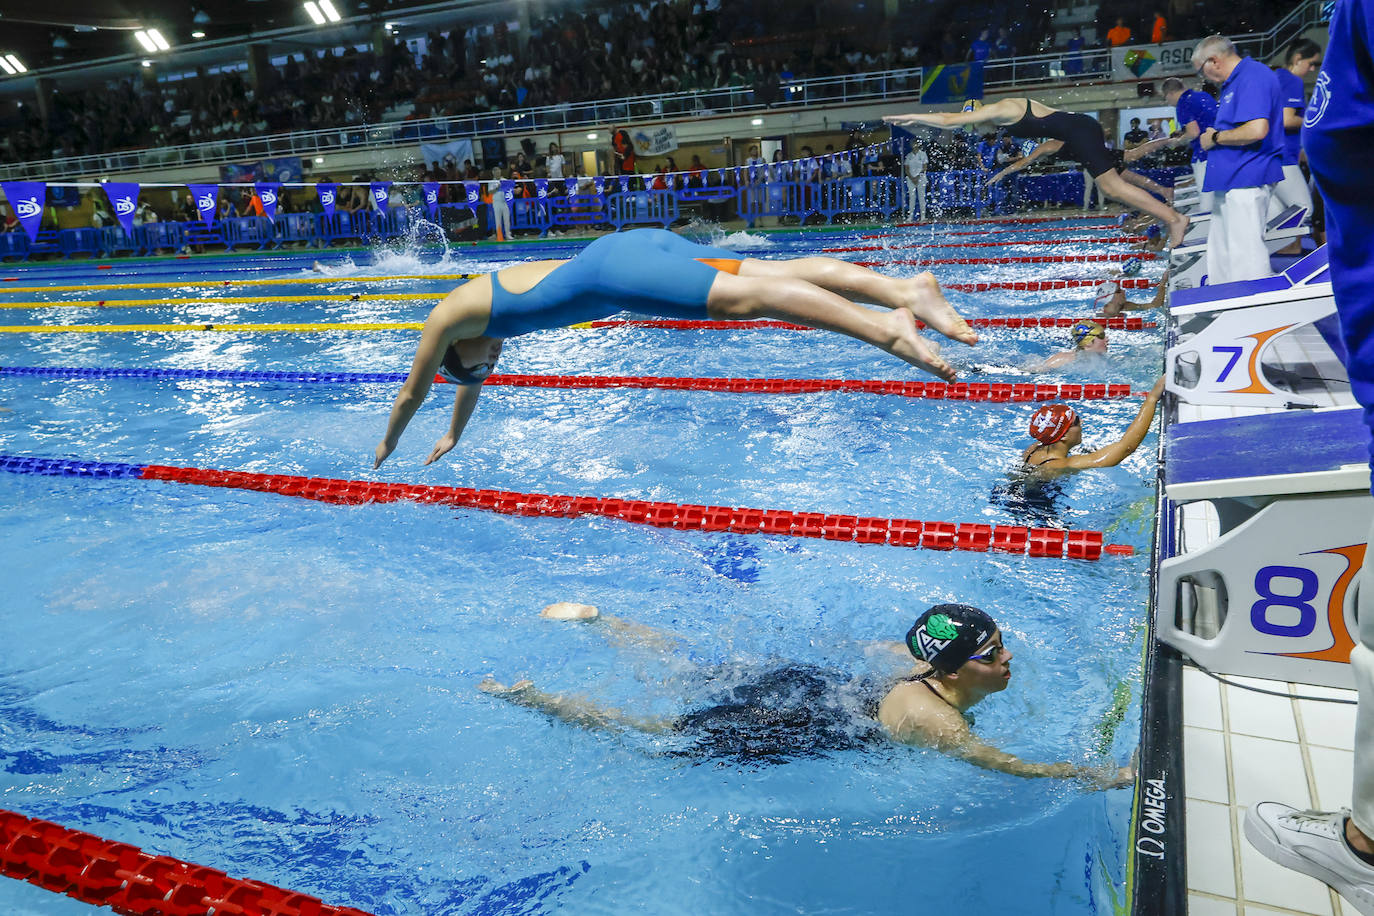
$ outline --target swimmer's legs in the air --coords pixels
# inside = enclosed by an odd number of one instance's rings
[[[1169,247],[1175,247],[1181,244],[1190,222],[1189,217],[1176,211],[1141,188],[1129,183],[1114,171],[1110,171],[1097,176],[1098,188],[1105,194],[1120,202],[1145,212],[1164,222],[1167,229]]]
[[[723,272],[716,277],[708,295],[707,310],[709,317],[726,320],[776,319],[841,333],[871,344],[947,381],[954,381],[955,371],[939,354],[937,346],[921,338],[916,328],[912,312],[903,307],[884,314],[864,308],[837,294],[804,280],[782,275],[745,275],[743,269],[740,275]]]
[[[740,266],[740,276],[790,277],[808,282],[852,300],[867,302],[891,308],[906,308],[919,320],[946,336],[971,345],[977,342],[978,335],[947,301],[934,276],[928,271],[909,278],[894,278],[846,261],[825,257],[806,257],[786,260],[747,259]]]
[[[1122,178],[1129,183],[1163,197],[1171,206],[1174,196],[1173,188],[1161,185],[1144,175],[1128,169],[1120,173]]]

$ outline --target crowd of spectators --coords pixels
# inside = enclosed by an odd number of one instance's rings
[[[510,29],[506,22],[426,35],[419,54],[398,37],[386,48],[363,51],[352,48],[290,54],[283,66],[262,68],[251,82],[245,72],[199,72],[192,78],[155,82],[129,78],[96,90],[63,91],[60,84],[48,101],[46,123],[32,103],[13,110],[0,126],[0,161],[26,161],[395,120],[487,112],[679,91],[740,87],[753,90],[755,101],[778,102],[790,80],[1066,50],[1076,54],[1085,45],[1081,32],[1057,45],[1047,10],[967,9],[956,0],[904,0],[903,14],[890,22],[881,19],[881,3],[866,11],[851,4],[725,4],[718,0],[624,0],[592,8],[567,8],[531,21],[527,35]],[[1123,14],[1123,1],[1101,5],[1127,32],[1172,34],[1176,29],[1158,24],[1173,9],[1137,7]],[[1178,18],[1201,27],[1192,11]],[[1279,0],[1252,0],[1260,8]],[[1099,37],[1112,30],[1099,23]]]

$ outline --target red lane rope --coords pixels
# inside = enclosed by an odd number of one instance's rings
[[[1069,238],[1039,241],[1035,240],[974,242],[964,241],[941,243],[936,242],[913,244],[908,243],[905,247],[912,248],[957,248],[1044,246],[1073,243],[1086,244],[1110,244],[1143,242],[1148,240],[1146,236],[1131,235],[1125,236]],[[829,247],[821,249],[824,253],[866,250],[884,250],[882,246],[848,246],[844,247]],[[885,238],[885,236],[874,236],[873,238]]]
[[[928,399],[996,403],[1043,401],[1121,399],[1137,396],[1127,384],[1060,385],[917,382],[878,380],[723,378],[619,376],[569,376],[494,374],[486,379],[486,384],[521,387],[586,389],[627,388],[712,391],[738,393],[790,394],[835,391],[858,392]],[[436,383],[446,382],[441,376],[435,376]]]
[[[773,320],[731,321],[727,320],[643,319],[605,319],[585,323],[588,328],[640,327],[685,330],[735,330],[780,329],[805,331],[816,330],[808,326]],[[1063,317],[1006,317],[967,319],[972,327],[1013,329],[1028,328],[1066,328],[1083,319]],[[1108,329],[1119,330],[1140,330],[1157,328],[1157,323],[1137,318],[1108,317],[1090,318]],[[918,327],[925,328],[925,323],[917,321]]]
[[[876,262],[884,265],[904,265],[927,266],[950,265],[1031,264],[1113,262],[1155,260],[1158,256],[1151,252],[1123,252],[1117,253],[1062,255],[1035,255],[981,258],[963,257],[920,259],[904,259]],[[850,249],[856,251],[874,251],[891,250],[879,245]],[[867,267],[870,262],[851,262]]]
[[[1103,226],[1110,226],[1117,225],[1117,220],[1107,220],[1101,217],[1025,217],[1021,218],[995,218],[964,220],[960,221],[959,225],[1034,224],[1050,222],[1071,222],[1083,224],[1095,224]],[[905,222],[892,224],[897,227],[913,227],[939,225],[949,225],[935,221],[926,221],[922,222]]]
[[[230,878],[224,872],[165,856],[153,856],[132,845],[112,841],[46,821],[33,820],[13,812],[0,810],[0,873],[127,916],[204,916],[208,913],[242,916],[371,916],[362,910],[325,904],[316,898],[259,882]]]
[[[1063,279],[1059,280],[1034,280],[991,282],[982,282],[967,284],[954,283],[942,284],[943,289],[965,292],[980,292],[1009,290],[1028,291],[1049,291],[1098,286],[1102,281],[1098,279]],[[1136,278],[1122,277],[1114,281],[1123,289],[1149,289],[1153,282],[1146,278]],[[881,266],[884,262],[854,262],[864,266]]]
[[[266,492],[346,505],[408,501],[480,509],[508,515],[570,518],[593,515],[639,524],[682,530],[778,535],[940,550],[993,551],[1040,557],[1098,560],[1104,552],[1129,556],[1134,550],[1128,545],[1103,545],[1103,532],[914,520],[752,508],[682,504],[666,502],[316,478],[169,466],[147,465],[140,478]]]

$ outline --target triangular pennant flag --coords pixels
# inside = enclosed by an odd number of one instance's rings
[[[570,196],[575,194],[576,192],[578,182],[576,177],[569,176],[565,178],[565,193]]]
[[[262,205],[265,216],[270,220],[274,220],[278,206],[280,187],[280,182],[257,182],[254,187],[255,191]]]
[[[428,211],[431,220],[437,219],[439,204],[440,184],[437,182],[424,182],[422,186],[425,201]]]
[[[20,181],[12,181],[0,183],[7,201],[32,241],[36,242],[41,223],[46,197],[46,184],[42,182]]]
[[[139,184],[135,183],[119,182],[107,182],[103,186],[113,209],[114,214],[127,233],[132,237],[133,229],[133,220],[137,205]]]
[[[480,203],[481,197],[480,186],[478,182],[472,181],[464,182],[466,204],[473,208]]]
[[[512,179],[502,179],[500,182],[500,190],[505,199],[507,205],[513,207],[515,191],[515,181]]]
[[[317,183],[316,186],[317,193],[324,213],[327,217],[333,217],[335,210],[339,185],[336,183]]]
[[[201,220],[207,223],[211,222],[215,219],[217,208],[218,188],[217,184],[192,184],[187,186],[191,193]]]
[[[540,199],[547,199],[549,191],[549,181],[546,179],[535,179],[536,196]]]
[[[370,186],[370,192],[377,209],[382,213],[386,213],[388,208],[389,193],[391,185],[391,181],[373,181]]]

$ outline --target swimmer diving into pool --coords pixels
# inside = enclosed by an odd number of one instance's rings
[[[1190,219],[1126,180],[1118,172],[1114,153],[1107,148],[1103,131],[1099,123],[1089,115],[1060,111],[1028,98],[1007,98],[988,105],[967,104],[964,111],[919,113],[886,116],[883,121],[901,126],[918,124],[943,129],[950,129],[981,124],[989,124],[1005,128],[1012,136],[1026,138],[1047,138],[1063,142],[1063,153],[1081,163],[1104,194],[1164,221],[1169,230],[1169,244],[1175,246],[1181,243]]]
[[[1026,477],[1046,481],[1084,470],[1117,466],[1137,449],[1148,432],[1164,389],[1164,378],[1160,377],[1147,395],[1136,417],[1119,440],[1089,453],[1078,455],[1069,454],[1082,440],[1082,425],[1080,417],[1073,408],[1063,404],[1050,404],[1039,408],[1032,415],[1029,426],[1030,435],[1039,443],[1023,451],[1021,471]]]
[[[394,403],[385,434],[375,450],[375,468],[393,452],[401,435],[430,390],[436,372],[458,385],[449,429],[434,447],[424,464],[438,460],[456,444],[476,404],[482,383],[495,368],[505,338],[605,317],[622,310],[675,319],[778,319],[845,334],[873,345],[943,379],[953,380],[956,372],[917,331],[916,319],[948,337],[972,346],[978,336],[946,300],[933,276],[926,272],[911,278],[891,278],[848,262],[819,256],[774,261],[751,258],[723,249],[694,244],[667,230],[639,229],[599,237],[571,259],[527,262],[469,281],[446,296],[427,317],[411,370]],[[855,299],[890,308],[886,313],[856,305]]]
[[[968,605],[948,604],[932,607],[916,620],[903,645],[882,643],[882,649],[913,655],[918,665],[900,678],[854,678],[842,671],[789,663],[766,671],[713,697],[711,702],[672,718],[644,716],[600,705],[586,698],[548,693],[525,679],[508,686],[488,677],[478,688],[496,697],[586,729],[615,732],[634,731],[683,739],[670,754],[698,759],[731,759],[744,763],[782,762],[789,758],[856,749],[889,741],[934,748],[982,767],[1022,777],[1075,778],[1099,789],[1131,785],[1135,775],[1132,767],[1095,767],[1066,762],[1030,763],[984,742],[972,733],[966,711],[1010,684],[1012,652],[1005,647],[1001,631],[986,613]],[[674,639],[650,627],[601,614],[589,604],[557,603],[542,610],[541,617],[596,622],[616,643],[671,650]]]

